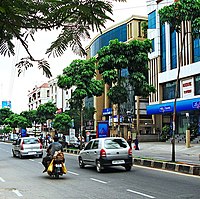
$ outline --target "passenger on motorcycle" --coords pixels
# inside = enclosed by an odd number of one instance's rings
[[[46,172],[50,163],[53,158],[54,155],[56,151],[60,151],[63,152],[63,150],[62,143],[61,145],[58,141],[58,137],[56,135],[54,138],[54,142],[50,144],[48,148],[47,149],[47,155],[43,158],[42,163],[44,165],[45,169],[44,169],[43,173]]]

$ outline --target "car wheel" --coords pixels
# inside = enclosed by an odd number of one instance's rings
[[[79,159],[79,164],[80,168],[84,168],[85,166],[81,157]]]
[[[96,169],[98,173],[101,173],[102,172],[102,168],[101,164],[99,160],[97,160],[96,163]]]
[[[43,154],[41,154],[40,153],[39,158],[42,158]]]
[[[132,167],[131,165],[125,165],[125,167],[126,171],[130,171]]]

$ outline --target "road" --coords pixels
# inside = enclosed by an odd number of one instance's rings
[[[76,198],[89,199],[120,199],[124,198],[129,199],[146,199],[150,198],[165,199],[179,199],[186,198],[195,199],[199,198],[200,192],[199,186],[200,182],[200,177],[170,172],[166,172],[134,165],[132,171],[128,172],[127,173],[123,167],[114,167],[107,170],[100,174],[96,172],[95,168],[91,167],[87,167],[83,169],[79,168],[77,159],[77,155],[73,155],[65,154],[66,162],[68,173],[59,179],[54,179],[45,174],[42,173],[43,169],[43,165],[41,163],[41,158],[27,158],[21,159],[12,157],[11,152],[11,144],[0,142],[0,199],[7,199],[23,198],[28,199],[50,199],[59,198],[63,199],[67,198],[78,199]]]

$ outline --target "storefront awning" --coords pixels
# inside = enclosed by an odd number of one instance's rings
[[[156,114],[160,114],[173,113],[174,109],[174,101],[172,102],[164,103],[152,105],[148,105],[147,108],[147,114],[149,115]],[[177,101],[176,104],[176,108],[177,112],[186,111],[196,110],[200,110],[200,98],[192,98],[194,99],[183,100]]]

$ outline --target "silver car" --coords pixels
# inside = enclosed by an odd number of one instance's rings
[[[23,158],[25,156],[37,156],[42,157],[43,155],[43,149],[42,145],[39,140],[38,138],[34,137],[21,137],[23,138],[18,138],[18,139],[13,141],[13,146],[12,151],[13,157],[20,156],[18,157]]]
[[[80,151],[78,158],[80,168],[84,168],[86,164],[87,165],[92,165],[96,167],[97,171],[97,172],[101,172],[105,167],[112,166],[121,166],[125,167],[126,171],[130,171],[132,167],[132,150],[127,142],[124,138],[118,137],[108,137],[104,138],[98,138],[90,140],[84,149]]]

